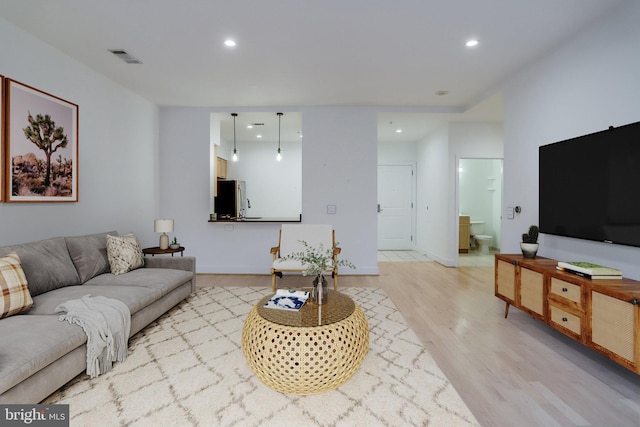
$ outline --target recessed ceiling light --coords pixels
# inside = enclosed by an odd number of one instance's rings
[[[224,42],[225,46],[230,47],[234,47],[236,46],[236,42],[234,40],[230,39],[226,39]]]
[[[398,133],[402,133],[402,129],[396,129],[396,131],[394,132]]]
[[[248,124],[247,127],[248,129],[252,129],[253,127],[253,125],[252,124]]]
[[[479,43],[480,42],[476,39],[469,39],[465,44],[465,46],[470,47],[474,47],[478,45]]]
[[[257,138],[262,138],[262,136],[263,135],[259,134],[258,133]]]

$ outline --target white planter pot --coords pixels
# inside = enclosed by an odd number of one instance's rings
[[[536,256],[539,245],[538,243],[525,243],[521,242],[520,245],[522,253],[525,259],[526,258],[535,258]]]

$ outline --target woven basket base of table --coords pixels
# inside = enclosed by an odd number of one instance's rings
[[[242,332],[242,348],[249,365],[254,372],[263,383],[275,390],[283,393],[299,395],[317,394],[336,388],[350,379],[360,367],[368,350],[369,338],[368,324],[360,307],[356,305],[354,312],[346,318],[338,322],[323,326],[305,327],[295,327],[279,325],[266,320],[259,315],[255,306],[245,321]]]

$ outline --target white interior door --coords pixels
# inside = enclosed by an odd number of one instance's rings
[[[378,165],[378,250],[410,250],[414,248],[413,236],[414,220],[413,208],[414,204],[414,167],[410,165]]]

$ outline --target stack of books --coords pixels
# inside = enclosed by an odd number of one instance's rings
[[[284,310],[299,311],[309,297],[309,292],[305,291],[289,290],[279,289],[273,297],[267,301],[264,307]]]
[[[569,273],[578,275],[587,278],[596,280],[609,279],[611,280],[622,279],[622,272],[619,270],[587,262],[558,262],[557,269]]]

